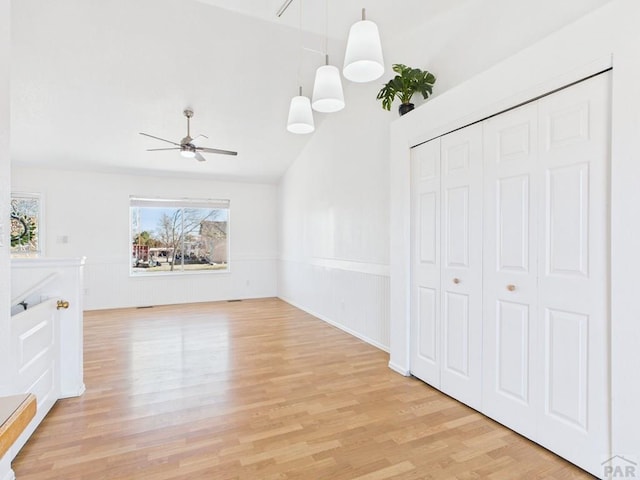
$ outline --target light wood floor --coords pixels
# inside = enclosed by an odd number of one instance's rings
[[[18,480],[183,479],[302,479],[306,480],[461,479],[560,479],[592,477],[565,461],[415,379],[402,377],[387,368],[388,355],[277,299],[93,312],[85,315],[85,381],[88,388],[83,398],[60,400],[13,463]]]

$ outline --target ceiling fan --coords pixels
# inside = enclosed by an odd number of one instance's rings
[[[201,139],[207,139],[208,137],[204,135],[199,135],[192,138],[190,135],[190,120],[194,114],[192,110],[186,109],[183,113],[187,120],[187,135],[178,143],[148,134],[139,132],[142,135],[175,145],[175,147],[167,148],[163,148],[147,149],[147,151],[157,151],[178,150],[180,151],[180,155],[186,158],[195,158],[201,162],[206,160],[204,156],[202,156],[200,152],[237,156],[237,152],[233,151],[211,148],[197,146],[197,142]]]

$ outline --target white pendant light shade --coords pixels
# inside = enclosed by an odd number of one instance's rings
[[[315,128],[314,125],[313,115],[309,98],[301,95],[292,98],[290,105],[288,120],[287,125],[287,130],[292,133],[299,134],[307,134],[313,132]]]
[[[312,99],[312,106],[314,110],[324,113],[332,113],[343,109],[345,105],[343,90],[339,71],[337,67],[330,65],[325,65],[317,68]]]
[[[364,8],[363,10],[363,19],[353,25],[350,30],[346,50],[343,71],[344,77],[351,81],[361,83],[373,81],[381,77],[384,72],[384,64],[381,43],[377,25],[373,22],[364,19]]]

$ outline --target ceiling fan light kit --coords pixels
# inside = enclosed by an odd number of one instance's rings
[[[179,143],[145,133],[139,132],[141,135],[172,144],[175,147],[167,148],[163,148],[147,149],[147,151],[160,151],[177,150],[183,158],[196,158],[196,160],[202,162],[206,160],[200,152],[237,156],[237,151],[232,151],[198,146],[194,143],[202,138],[207,139],[208,137],[204,135],[199,135],[194,138],[190,137],[190,120],[194,114],[192,110],[187,109],[183,111],[183,115],[187,118],[187,134]]]
[[[183,148],[185,149],[181,149],[180,154],[182,157],[187,158],[194,158],[196,154],[195,150],[187,149],[189,148]]]

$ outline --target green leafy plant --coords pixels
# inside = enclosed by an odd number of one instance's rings
[[[400,99],[402,104],[409,104],[414,93],[420,93],[425,100],[431,95],[434,84],[436,80],[435,76],[429,72],[420,69],[408,67],[402,64],[394,64],[392,68],[398,74],[384,85],[377,95],[377,99],[382,101],[382,107],[390,111],[392,102],[396,98]]]

